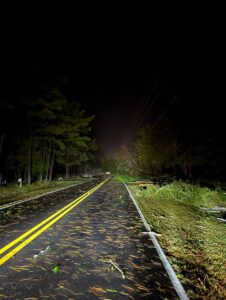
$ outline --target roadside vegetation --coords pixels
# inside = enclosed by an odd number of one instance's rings
[[[63,87],[47,86],[43,85],[35,90],[33,95],[20,98],[16,101],[7,99],[0,104],[0,185],[3,181],[11,182],[15,179],[21,178],[30,185],[34,181],[40,180],[51,181],[58,174],[65,174],[63,178],[69,178],[75,174],[78,174],[78,168],[85,165],[89,161],[93,159],[93,155],[97,149],[96,141],[90,136],[94,115],[88,116],[79,103],[68,99],[62,91]],[[9,120],[14,120],[18,114],[19,122],[11,122],[9,125]]]
[[[225,213],[222,208],[226,208],[226,193],[195,185],[176,181],[165,185],[148,184],[144,187],[130,183],[129,187],[148,221],[152,225],[155,232],[161,234],[158,238],[177,274],[191,299],[226,299],[226,294],[225,288],[226,280],[226,224],[216,218],[223,218]],[[221,207],[221,211],[214,212],[210,209]]]
[[[7,187],[0,187],[0,205],[6,204],[7,203],[24,199],[44,194],[51,191],[57,190],[61,188],[68,187],[72,185],[80,182],[85,179],[78,177],[71,180],[47,181],[41,181],[43,182],[38,181],[31,184],[26,184],[24,185],[20,188],[18,184],[14,183],[8,184]]]
[[[116,181],[121,182],[134,182],[138,179],[134,177],[129,175],[115,175],[114,178]]]

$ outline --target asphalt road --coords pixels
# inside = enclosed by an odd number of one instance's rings
[[[0,299],[118,299],[177,299],[176,293],[149,238],[141,232],[145,231],[137,212],[125,188],[122,184],[110,180],[82,201],[56,222],[39,235],[8,260],[0,266]],[[0,213],[0,249],[34,226],[53,214],[97,184],[96,182],[91,182],[36,199]],[[9,249],[0,255],[0,260],[8,253],[13,249]],[[17,244],[23,243],[26,237]]]

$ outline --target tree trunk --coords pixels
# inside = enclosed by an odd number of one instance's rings
[[[40,166],[39,180],[41,181],[43,180],[43,176],[45,163],[45,143],[44,138],[41,142],[40,153],[40,162],[41,168]]]
[[[65,175],[66,179],[69,179],[70,167],[69,163],[68,162],[69,158],[68,160],[67,147],[65,150]]]
[[[32,144],[31,131],[29,134],[28,152],[28,166],[27,181],[28,184],[31,184],[32,170]]]
[[[52,181],[52,177],[54,164],[55,156],[55,150],[53,150],[52,156],[51,163],[50,167],[49,180]]]
[[[1,162],[2,152],[3,146],[3,142],[5,138],[5,136],[2,132],[0,135],[0,173],[2,171],[1,168],[2,170]]]
[[[44,143],[41,143],[40,152],[40,165],[39,180],[42,181],[43,179],[43,164],[44,166],[43,162],[44,150],[43,147],[44,149],[43,144]]]
[[[0,161],[1,159],[3,145],[3,143],[5,136],[3,133],[1,133],[0,138]]]
[[[185,179],[187,179],[191,180],[192,178],[192,168],[190,164],[186,162],[183,162],[181,165],[183,176],[184,174]]]
[[[51,152],[51,148],[52,146],[50,142],[48,155],[47,159],[46,170],[45,181],[49,180],[48,179],[50,164]]]
[[[68,163],[66,161],[65,164],[65,175],[66,179],[69,179],[70,167]]]

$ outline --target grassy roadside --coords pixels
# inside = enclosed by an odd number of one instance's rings
[[[48,192],[56,190],[73,185],[74,184],[84,181],[84,179],[78,178],[77,178],[73,180],[57,181],[43,182],[37,182],[33,183],[30,185],[24,185],[20,188],[16,183],[8,184],[7,187],[0,187],[0,205],[6,204],[7,203],[24,199],[44,194]]]
[[[134,182],[138,179],[134,177],[133,176],[123,175],[115,175],[114,178],[116,181],[121,182]]]
[[[183,285],[191,299],[226,299],[226,294],[225,288],[226,280],[226,224],[217,220],[216,215],[209,214],[201,209],[203,207],[211,208],[217,206],[221,206],[226,207],[226,199],[225,194],[205,188],[180,182],[175,182],[163,186],[147,185],[147,189],[143,189],[136,185],[128,185],[148,221],[153,226],[153,230],[161,234],[159,240]]]

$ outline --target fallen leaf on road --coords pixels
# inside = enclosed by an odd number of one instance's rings
[[[53,267],[52,270],[54,273],[59,273],[60,271],[60,269],[58,265],[57,265]]]
[[[107,291],[100,287],[92,286],[94,287],[90,287],[88,290],[88,292],[95,295],[99,297],[104,296],[107,292]]]

